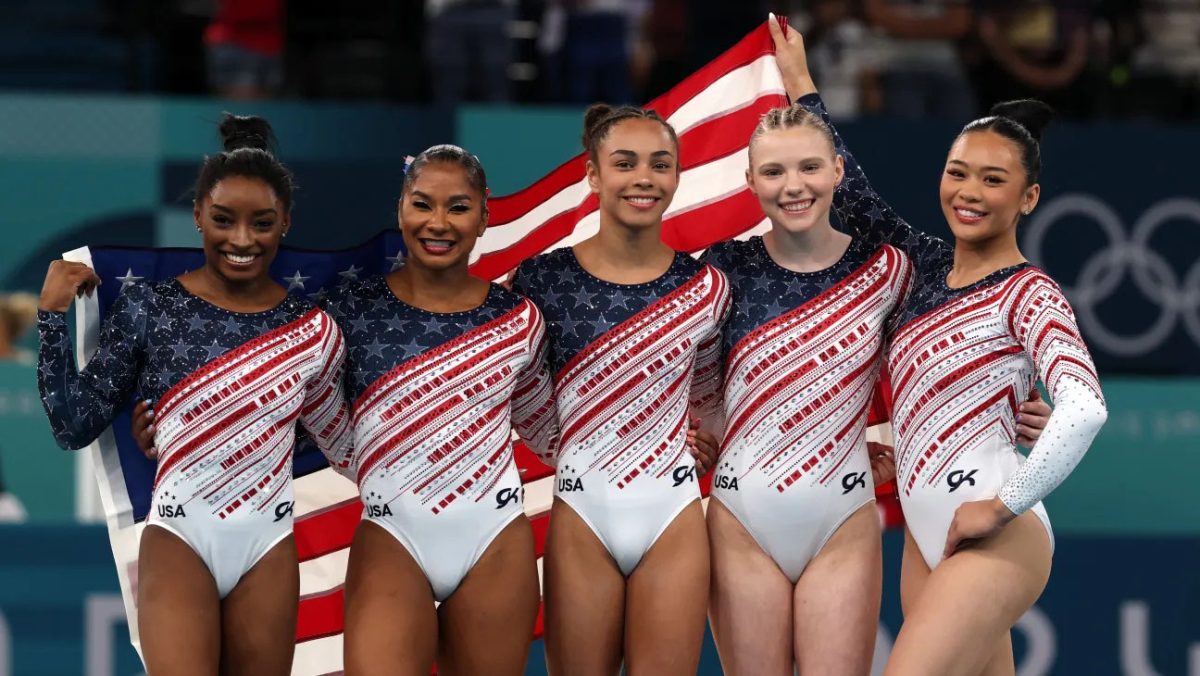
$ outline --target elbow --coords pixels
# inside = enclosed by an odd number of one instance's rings
[[[1099,401],[1093,414],[1094,426],[1097,433],[1107,421],[1108,417],[1108,410],[1106,405],[1103,401]]]

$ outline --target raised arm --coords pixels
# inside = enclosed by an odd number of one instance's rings
[[[947,242],[914,229],[875,191],[862,168],[837,131],[820,97],[808,67],[803,38],[799,32],[789,28],[786,34],[776,21],[770,21],[769,26],[776,50],[776,60],[789,98],[821,118],[832,132],[836,151],[844,159],[844,179],[834,194],[833,210],[854,236],[874,247],[887,243],[902,249],[911,257],[918,269],[924,269],[926,262],[947,257],[953,248]]]
[[[548,363],[545,324],[541,313],[532,302],[526,301],[530,312],[529,335],[529,360],[518,374],[511,402],[511,416],[514,429],[540,460],[552,467],[556,464],[560,430],[555,402],[553,380]]]
[[[150,290],[144,285],[133,285],[119,296],[106,317],[100,333],[98,350],[81,373],[77,368],[67,326],[66,312],[71,301],[48,297],[47,289],[63,280],[54,278],[64,271],[60,268],[57,273],[53,267],[48,277],[38,312],[39,350],[38,382],[41,398],[57,444],[64,449],[79,449],[94,441],[111,423],[117,412],[135,390],[144,359],[144,339]]]

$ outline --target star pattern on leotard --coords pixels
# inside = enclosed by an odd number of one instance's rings
[[[732,312],[724,334],[726,354],[751,331],[805,304],[851,274],[867,261],[871,252],[858,240],[853,241],[838,261],[823,270],[805,273],[789,270],[777,264],[770,256],[761,238],[757,236],[745,241],[730,241],[717,244],[709,248],[701,258],[724,272],[729,277],[732,293]]]
[[[528,296],[541,309],[546,320],[551,367],[556,373],[573,357],[602,335],[646,308],[652,303],[685,283],[700,271],[702,264],[686,254],[678,253],[665,274],[645,284],[625,285],[610,283],[595,277],[581,267],[570,248],[562,248],[534,258],[522,264],[514,278],[513,290]]]
[[[188,292],[176,279],[150,283],[133,283],[123,290],[105,317],[95,354],[83,371],[76,375],[73,353],[66,337],[66,321],[61,315],[39,314],[39,332],[42,337],[38,372],[40,385],[56,434],[66,429],[65,420],[75,417],[102,430],[114,408],[136,393],[139,398],[156,401],[170,388],[224,353],[237,348],[260,335],[298,319],[314,306],[301,298],[290,296],[274,308],[258,313],[237,313],[219,308]],[[72,388],[71,409],[56,384],[65,382]]]
[[[455,339],[467,332],[502,316],[520,303],[520,297],[494,284],[481,307],[462,312],[446,313],[429,312],[406,304],[394,295],[381,274],[340,285],[329,293],[325,306],[342,329],[347,349],[347,384],[351,401],[357,399],[368,387],[402,363]]]

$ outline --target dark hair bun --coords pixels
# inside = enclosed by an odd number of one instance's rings
[[[1055,115],[1054,109],[1044,102],[1034,99],[1023,99],[996,103],[989,111],[991,115],[1005,118],[1015,121],[1026,129],[1034,139],[1040,142],[1045,128]]]
[[[223,148],[227,153],[242,148],[251,148],[263,150],[274,155],[275,139],[273,131],[269,123],[263,118],[256,116],[241,116],[225,113],[219,127],[219,131],[223,141]]]
[[[584,128],[582,142],[585,148],[590,149],[589,140],[592,136],[592,131],[608,116],[613,112],[614,108],[608,104],[602,103],[594,103],[586,111],[584,117]]]

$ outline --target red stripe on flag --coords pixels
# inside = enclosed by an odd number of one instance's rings
[[[323,555],[349,547],[362,513],[362,504],[359,498],[354,498],[329,507],[318,512],[307,514],[297,519],[294,525],[294,538],[300,563],[308,561]]]
[[[670,117],[689,101],[728,73],[752,62],[762,56],[773,53],[773,45],[767,27],[763,24],[730,49],[673,88],[644,107],[657,111],[664,118]],[[581,181],[584,176],[584,157],[581,153],[562,164],[546,176],[530,186],[513,194],[488,200],[489,225],[493,227],[502,226],[519,218],[535,206],[543,203],[565,188]],[[746,138],[735,138],[743,147]]]
[[[334,589],[300,598],[295,639],[297,643],[336,635],[343,632],[344,622],[344,589],[340,585]]]

